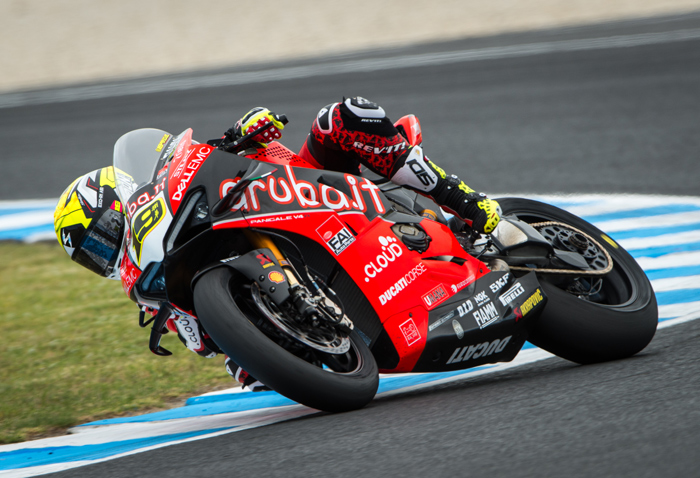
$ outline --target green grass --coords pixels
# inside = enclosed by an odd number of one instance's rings
[[[69,427],[97,419],[135,414],[173,406],[189,396],[211,390],[232,387],[234,383],[224,370],[222,355],[212,359],[204,359],[187,350],[172,332],[163,338],[162,345],[174,353],[169,357],[158,357],[148,350],[149,328],[138,328],[138,307],[126,297],[119,282],[101,278],[72,262],[57,244],[34,244],[0,243],[0,417],[0,443],[9,443],[62,433]]]

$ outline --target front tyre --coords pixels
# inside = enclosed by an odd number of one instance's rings
[[[227,267],[219,267],[206,273],[197,281],[194,291],[194,300],[197,316],[216,344],[239,365],[258,380],[279,393],[295,401],[310,407],[329,412],[342,412],[361,408],[372,400],[378,388],[378,367],[369,349],[356,332],[352,332],[349,337],[351,344],[349,351],[342,355],[333,355],[310,351],[318,359],[316,365],[289,352],[262,332],[253,322],[260,325],[267,320],[259,314],[255,314],[245,305],[249,298],[233,270]],[[319,361],[324,363],[325,367],[318,366]]]
[[[558,356],[581,364],[601,362],[629,357],[644,349],[655,335],[658,319],[658,310],[655,296],[649,280],[641,268],[629,253],[593,225],[574,215],[551,205],[530,200],[517,198],[498,199],[504,214],[514,214],[521,220],[531,224],[552,221],[569,225],[589,235],[610,254],[613,262],[613,269],[602,277],[599,291],[593,296],[585,297],[572,291],[571,283],[562,282],[556,275],[537,274],[541,284],[548,297],[547,306],[531,331],[529,339],[533,344]]]

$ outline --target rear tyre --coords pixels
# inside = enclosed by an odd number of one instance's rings
[[[255,314],[246,304],[249,298],[236,273],[228,267],[219,267],[203,275],[195,285],[194,296],[195,308],[199,319],[216,344],[239,365],[258,380],[279,393],[295,401],[310,407],[329,412],[342,412],[361,408],[372,400],[378,388],[378,370],[375,360],[367,346],[355,331],[350,334],[351,347],[344,355],[335,355],[309,350],[317,360],[316,365],[298,357],[279,345],[258,328],[267,320],[260,313]],[[321,361],[326,367],[319,367]]]
[[[529,340],[534,344],[560,357],[582,364],[614,360],[632,356],[646,347],[654,336],[658,320],[658,311],[656,299],[650,283],[642,269],[626,251],[596,227],[576,216],[556,207],[535,201],[516,198],[498,199],[504,214],[515,214],[520,220],[530,223],[553,221],[567,224],[593,237],[611,256],[614,266],[602,279],[600,292],[586,300],[566,290],[566,284],[555,275],[537,275],[548,298],[547,306],[531,331]]]

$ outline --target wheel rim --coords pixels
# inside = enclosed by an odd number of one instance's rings
[[[590,303],[607,308],[621,308],[626,307],[634,303],[638,296],[638,287],[626,264],[618,259],[620,255],[616,249],[606,249],[608,254],[612,256],[613,267],[609,272],[599,277],[602,282],[598,283],[596,279],[576,278],[569,278],[568,282],[550,274],[538,275],[540,279],[549,283]],[[521,220],[529,224],[534,224],[546,222],[556,222],[568,227],[558,229],[545,227],[543,235],[555,248],[568,251],[569,247],[576,248],[571,242],[571,238],[575,232],[583,232],[585,236],[596,236],[600,234],[596,228],[581,219],[582,224],[570,225],[567,219],[542,212],[529,210],[525,211],[515,208],[508,214],[515,214]],[[601,258],[601,251],[589,250],[590,237],[586,237],[586,252],[591,254],[591,258],[583,256],[589,264],[597,270],[602,266],[607,266],[606,260]],[[574,242],[579,239],[583,248],[583,238],[575,238]],[[560,236],[565,229],[569,231]],[[563,248],[559,243],[566,244]]]

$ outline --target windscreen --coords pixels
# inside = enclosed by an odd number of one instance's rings
[[[152,181],[158,160],[163,152],[163,147],[170,138],[170,134],[162,130],[156,129],[138,129],[124,135],[115,143],[113,163],[115,171],[118,196],[126,204],[135,191]]]

